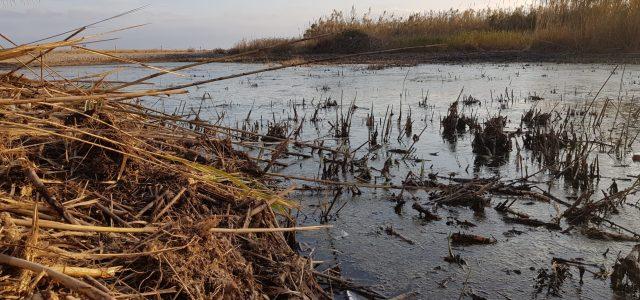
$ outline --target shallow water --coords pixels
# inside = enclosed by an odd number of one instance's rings
[[[374,152],[370,167],[380,170],[389,155],[388,149],[408,149],[412,142],[410,138],[397,139],[400,133],[395,121],[402,101],[403,121],[411,110],[414,134],[427,128],[416,145],[416,156],[425,160],[424,169],[445,176],[456,171],[455,177],[467,178],[499,176],[506,179],[537,171],[540,167],[530,161],[531,152],[522,151],[528,169],[517,171],[515,149],[504,163],[484,165],[471,152],[472,135],[459,135],[455,144],[444,140],[440,134],[440,119],[460,93],[482,100],[479,106],[461,106],[462,113],[478,115],[479,121],[498,114],[509,117],[508,130],[519,128],[521,115],[533,105],[541,109],[557,107],[560,112],[593,99],[613,69],[612,65],[548,64],[471,64],[467,65],[425,65],[371,71],[360,65],[299,67],[215,83],[190,90],[190,94],[163,99],[145,99],[144,104],[169,113],[191,114],[235,127],[241,124],[251,109],[251,119],[265,126],[260,130],[265,133],[267,121],[292,119],[294,102],[299,116],[309,120],[318,101],[331,98],[344,105],[320,110],[321,121],[316,126],[306,121],[301,136],[304,140],[325,140],[325,146],[334,146],[338,143],[329,131],[341,109],[345,114],[353,100],[357,107],[350,136],[351,150],[367,141],[366,115],[372,107],[378,123],[392,106],[394,114],[390,145]],[[412,199],[428,204],[427,192],[405,193],[406,204],[401,214],[396,214],[390,196],[399,191],[363,190],[361,195],[343,194],[333,210],[345,205],[329,222],[334,228],[298,234],[303,252],[325,262],[317,267],[321,270],[338,265],[343,275],[359,283],[368,284],[389,297],[408,292],[418,292],[417,298],[457,298],[465,285],[477,295],[493,299],[508,298],[515,299],[535,297],[533,284],[540,268],[550,268],[552,257],[569,259],[580,258],[587,262],[612,267],[618,254],[626,255],[634,243],[590,240],[575,230],[568,234],[503,222],[501,216],[489,207],[484,216],[475,216],[472,210],[462,207],[441,207],[437,213],[444,219],[428,223],[417,218],[417,212],[411,209]],[[614,74],[596,98],[599,102],[607,98],[616,99],[622,95],[625,116],[633,106],[633,97],[640,89],[640,66],[626,66],[623,77],[622,67]],[[167,75],[152,81],[159,87],[212,78],[266,67],[258,64],[214,64],[181,71],[186,77]],[[606,153],[594,153],[599,157],[601,178],[597,190],[606,190],[613,178],[617,178],[620,189],[627,187],[640,172],[640,165],[631,161],[629,152],[621,161]],[[601,299],[614,297],[607,280],[600,280],[587,273],[580,285],[577,271],[572,269],[574,277],[563,284],[563,296],[570,298]],[[469,264],[464,269],[441,259],[448,254],[447,235],[459,231],[491,236],[498,240],[497,244],[454,248]],[[300,224],[317,224],[320,220],[320,205],[333,199],[333,191],[319,192],[294,192],[290,197],[299,202],[301,209],[297,214]],[[296,176],[315,177],[320,175],[317,158],[302,160],[291,157],[281,160],[292,165],[273,171]],[[548,220],[559,214],[553,204],[517,200],[514,208],[542,220]],[[622,206],[620,215],[612,216],[612,220],[633,230],[640,230],[639,210],[632,206]],[[566,185],[561,178],[539,185],[563,200],[579,192]],[[409,170],[419,174],[422,163],[400,161],[392,167],[393,183],[400,184]],[[107,71],[115,66],[57,67],[64,76],[78,76]],[[110,80],[130,81],[146,75],[149,70],[126,65],[127,70],[108,76]],[[447,225],[447,216],[472,222],[478,226],[468,229]],[[412,245],[396,237],[386,235],[381,227],[390,226],[416,243]],[[514,228],[525,233],[508,238],[504,233]],[[535,102],[525,100],[531,95],[541,96],[546,100]],[[637,122],[630,122],[631,133],[639,131]],[[355,154],[358,158],[368,153],[364,146]],[[306,183],[282,181],[282,187],[294,183],[299,187]],[[507,198],[493,197],[492,207]],[[531,180],[546,181],[550,178],[543,174]],[[418,103],[426,97],[428,108],[419,107]],[[503,108],[497,99],[511,98]],[[638,196],[629,196],[629,203],[638,202]],[[356,181],[350,174],[339,180]],[[166,63],[158,66],[169,67],[180,65]],[[373,176],[381,174],[372,169]],[[545,290],[538,297],[545,298]]]

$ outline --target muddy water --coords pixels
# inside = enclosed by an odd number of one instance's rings
[[[301,136],[305,140],[324,140],[327,147],[342,143],[333,138],[330,122],[335,124],[337,113],[346,112],[352,101],[359,107],[354,117],[349,141],[353,150],[367,140],[366,115],[372,107],[378,124],[388,109],[394,112],[390,144],[372,153],[369,165],[377,183],[383,182],[379,171],[389,155],[398,160],[401,155],[387,153],[391,149],[408,149],[412,142],[410,138],[402,137],[396,124],[401,104],[403,121],[411,111],[414,134],[426,129],[416,145],[416,156],[425,162],[398,161],[391,169],[393,183],[399,184],[408,172],[419,173],[421,168],[440,175],[464,178],[499,176],[508,179],[537,171],[540,167],[531,161],[529,151],[522,151],[527,167],[517,169],[515,149],[505,162],[482,163],[471,151],[472,135],[460,135],[455,142],[445,141],[440,134],[440,119],[460,93],[482,100],[480,105],[461,107],[462,113],[477,115],[480,120],[500,114],[509,118],[508,130],[519,128],[521,115],[533,105],[542,109],[555,108],[560,111],[596,99],[598,103],[604,99],[622,97],[623,116],[633,109],[633,96],[640,93],[640,66],[626,66],[624,77],[621,66],[595,98],[614,66],[608,65],[544,64],[472,64],[468,65],[423,65],[414,67],[367,70],[365,66],[317,66],[289,69],[221,82],[190,90],[191,94],[162,100],[148,99],[145,104],[170,113],[185,114],[199,113],[199,117],[238,127],[251,111],[250,119],[263,125],[272,120],[289,120],[292,128],[298,127],[292,108],[295,104],[299,118],[306,117]],[[344,276],[360,283],[370,285],[387,296],[416,291],[418,298],[458,298],[464,288],[489,299],[518,299],[535,297],[534,282],[540,268],[549,268],[553,257],[577,259],[611,268],[618,254],[626,255],[634,243],[590,240],[576,231],[566,233],[505,223],[493,209],[487,208],[484,216],[477,216],[468,208],[442,207],[437,210],[443,221],[423,222],[411,208],[412,201],[428,204],[427,192],[404,193],[407,204],[400,214],[394,212],[394,204],[390,198],[396,191],[362,189],[362,195],[343,194],[335,205],[330,224],[335,227],[322,231],[299,234],[302,251],[323,262],[318,269],[338,266]],[[620,160],[606,153],[593,153],[599,157],[601,176],[597,190],[606,190],[614,177],[622,190],[640,173],[640,165],[631,161],[631,152]],[[166,76],[153,81],[159,87],[217,77],[266,67],[254,64],[215,64],[182,71],[185,77]],[[572,269],[573,277],[562,286],[562,295],[568,298],[603,299],[614,297],[607,280],[600,280],[587,273],[581,285],[576,271]],[[448,252],[447,235],[460,231],[496,237],[498,243],[491,245],[453,248],[469,265],[462,267],[442,261]],[[290,195],[301,207],[297,215],[301,224],[318,224],[321,207],[333,198],[333,192],[299,192]],[[273,171],[296,176],[315,177],[321,173],[317,159],[289,158],[280,160],[291,165]],[[559,213],[554,205],[520,200],[512,207],[542,220],[549,220]],[[563,199],[580,193],[559,180],[542,174],[531,179],[540,182],[540,187]],[[640,231],[639,210],[629,205],[621,208],[620,214],[610,218],[632,230]],[[59,71],[68,76],[78,76],[108,70],[114,66],[62,67]],[[130,81],[147,74],[147,70],[129,66],[127,71],[108,76],[110,80]],[[320,121],[315,125],[308,122],[317,103],[330,98],[344,105],[319,110]],[[415,243],[410,244],[396,237],[386,235],[381,228],[390,226]],[[478,226],[469,229],[447,224],[453,218],[469,221]],[[313,184],[296,181],[281,181],[281,186]],[[636,121],[629,123],[633,134],[640,130]],[[543,97],[542,101],[533,102],[525,99],[532,95]],[[355,153],[358,158],[368,153],[365,146]],[[351,175],[345,174],[338,180],[355,181]],[[507,198],[494,197],[492,206]],[[427,108],[417,105],[426,98]],[[629,202],[634,204],[639,197],[631,196]],[[515,228],[520,234],[505,234]],[[168,68],[178,64],[160,64]],[[546,289],[538,297],[545,298]],[[501,103],[498,99],[511,99]]]

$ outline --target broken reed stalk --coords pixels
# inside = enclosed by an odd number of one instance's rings
[[[59,200],[56,199],[48,190],[42,181],[38,176],[35,171],[30,165],[32,163],[25,161],[27,160],[22,160],[25,174],[28,179],[32,182],[43,196],[50,206],[60,214],[64,219],[73,224],[78,224],[77,220],[71,215],[68,212]]]
[[[99,232],[122,233],[153,233],[158,231],[159,227],[126,228],[82,225],[75,225],[43,220],[38,220],[38,226],[42,228],[47,228],[72,231],[85,232]],[[304,231],[310,231],[334,227],[330,225],[319,225],[315,226],[295,227],[263,228],[211,228],[207,230],[212,233],[258,233],[281,232]],[[10,222],[19,226],[31,227],[33,223],[32,219],[11,219]]]
[[[91,299],[98,300],[110,300],[115,298],[108,294],[88,284],[48,267],[39,264],[3,254],[0,254],[0,264],[8,265],[19,268],[29,270],[36,273],[40,273],[42,272],[54,280],[62,284],[69,289],[80,293]]]
[[[373,184],[358,182],[349,182],[329,180],[312,178],[307,177],[284,174],[276,173],[265,173],[264,175],[289,179],[294,180],[298,180],[318,183],[326,185],[342,186],[351,187],[359,187],[379,189],[403,189],[408,188],[402,185],[381,185]],[[420,189],[420,186],[415,188]]]
[[[0,98],[0,106],[40,103],[63,103],[82,102],[90,100],[111,99],[118,101],[130,99],[147,96],[168,95],[183,94],[188,92],[184,90],[169,89],[171,90],[153,91],[148,91],[124,93],[97,94],[95,95],[71,96],[49,97],[22,99],[14,99]]]
[[[156,227],[128,228],[111,227],[101,226],[81,225],[69,224],[52,221],[42,220],[38,220],[38,226],[42,228],[46,228],[62,230],[81,232],[94,232],[117,233],[152,233],[156,232],[160,228]],[[13,218],[8,221],[14,224],[20,226],[31,227],[32,223],[31,219],[17,219]]]
[[[104,56],[126,63],[137,64],[143,67],[154,70],[158,71],[163,74],[171,74],[180,77],[186,77],[186,75],[175,72],[175,71],[163,69],[155,66],[144,63],[138,62],[134,60],[121,57],[107,53],[103,51],[94,50],[79,46],[72,46],[72,48],[79,49],[86,52]]]
[[[59,266],[52,266],[48,268],[53,270],[64,274],[73,277],[81,277],[86,276],[94,278],[111,278],[115,276],[117,272],[123,268],[121,266],[102,268],[87,268],[81,267]]]
[[[296,227],[274,228],[239,228],[235,229],[231,228],[212,228],[208,229],[209,232],[214,233],[233,233],[237,234],[256,233],[263,233],[284,232],[307,231],[312,231],[334,227],[331,225],[315,225],[317,226]]]

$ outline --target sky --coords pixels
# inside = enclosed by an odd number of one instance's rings
[[[353,6],[360,15],[369,10],[375,15],[385,11],[399,15],[432,10],[438,10],[517,6],[529,3],[534,0],[332,0],[137,0],[0,0],[0,32],[13,40],[17,44],[29,43],[43,37],[67,31],[141,6],[148,5],[141,11],[96,26],[91,32],[97,33],[134,25],[147,24],[142,27],[116,33],[108,36],[119,39],[92,45],[92,47],[106,49],[148,49],[152,48],[175,49],[193,48],[198,49],[227,48],[239,40],[266,37],[289,37],[300,36],[311,22],[336,10],[350,12]],[[9,46],[3,40],[0,45]]]

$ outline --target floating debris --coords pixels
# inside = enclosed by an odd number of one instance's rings
[[[482,245],[493,244],[498,241],[494,238],[489,238],[478,235],[458,233],[451,234],[451,243],[454,245]]]

